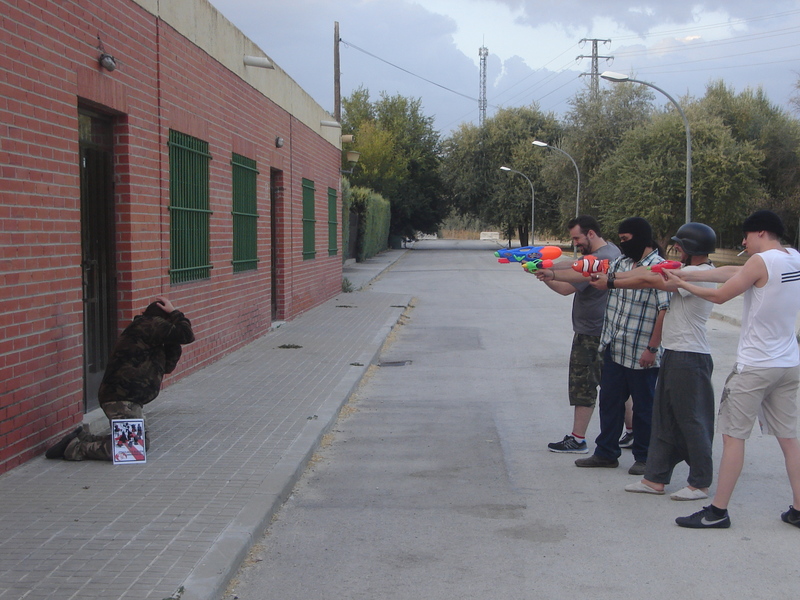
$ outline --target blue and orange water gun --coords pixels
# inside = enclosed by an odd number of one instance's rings
[[[553,260],[560,257],[562,253],[561,249],[556,246],[526,246],[521,248],[509,249],[499,249],[494,253],[500,263],[524,263],[536,260]]]

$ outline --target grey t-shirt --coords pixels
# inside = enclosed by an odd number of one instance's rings
[[[606,305],[608,290],[598,290],[591,286],[586,277],[586,282],[572,284],[576,289],[573,300],[572,315],[573,332],[580,334],[600,336],[602,332],[602,328]],[[614,259],[621,254],[617,246],[609,242],[592,254],[599,259]]]

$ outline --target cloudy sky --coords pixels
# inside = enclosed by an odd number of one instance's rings
[[[486,93],[488,118],[499,108],[536,104],[544,111],[566,112],[569,98],[588,84],[593,43],[585,40],[596,39],[599,58],[599,71],[612,70],[653,83],[679,99],[687,95],[701,98],[709,81],[721,79],[737,92],[761,86],[773,103],[787,109],[800,73],[800,0],[398,0],[210,0],[211,4],[265,52],[324,108],[333,112],[333,68],[334,22],[339,22],[342,96],[346,96],[362,85],[375,100],[383,92],[421,99],[424,114],[435,117],[435,126],[446,134],[463,122],[478,123],[480,86],[479,48],[488,48]],[[658,102],[667,103],[666,97],[656,94]]]

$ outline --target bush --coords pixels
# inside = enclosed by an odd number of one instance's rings
[[[388,248],[389,233],[391,217],[391,210],[389,201],[384,198],[379,194],[369,189],[361,187],[349,187],[349,209],[357,213],[358,219],[357,262],[362,262],[374,256]]]

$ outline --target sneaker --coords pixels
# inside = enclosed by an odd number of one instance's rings
[[[70,442],[81,434],[83,430],[82,426],[80,426],[72,432],[66,435],[58,442],[49,448],[45,453],[46,458],[51,459],[63,458],[66,449]]]
[[[573,453],[584,454],[588,453],[588,448],[586,440],[579,442],[571,435],[566,435],[563,440],[559,442],[549,443],[548,446],[549,451],[559,453]]]
[[[632,447],[634,440],[632,432],[627,432],[622,435],[619,441],[620,448],[628,449]]]
[[[709,505],[705,507],[700,511],[686,517],[679,517],[675,519],[676,523],[681,527],[702,529],[705,528],[729,528],[731,523],[730,518],[728,514],[722,517],[716,516]]]
[[[592,468],[596,467],[615,468],[619,465],[617,459],[607,459],[593,454],[592,456],[582,459],[577,459],[575,462],[576,466]]]
[[[793,516],[793,512],[797,515],[797,511],[793,511],[793,507],[794,506],[790,506],[790,510],[788,510],[781,515],[781,519],[785,522],[789,524],[793,525],[800,528],[800,517]]]
[[[635,463],[629,468],[628,473],[632,475],[644,475],[646,467],[646,463],[641,461],[635,461]]]

